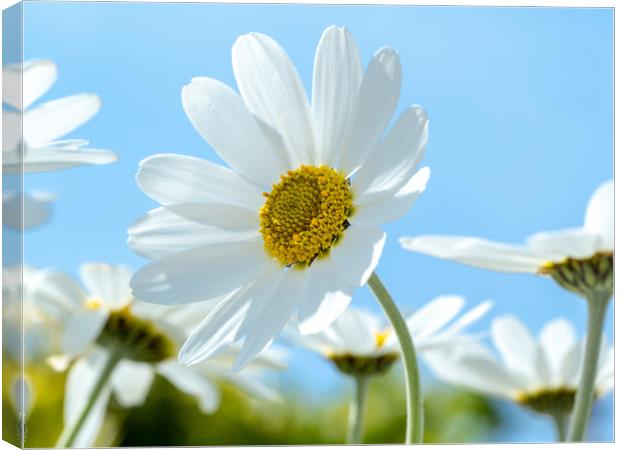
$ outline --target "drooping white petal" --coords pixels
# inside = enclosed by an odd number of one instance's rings
[[[423,193],[430,177],[430,168],[424,167],[415,173],[413,177],[391,197],[381,200],[377,200],[370,203],[363,203],[358,205],[354,214],[349,221],[359,227],[367,228],[371,228],[375,227],[398,220],[408,212],[413,206],[418,197]]]
[[[309,104],[300,77],[286,53],[278,43],[268,36],[258,33],[251,33],[238,37],[232,48],[232,66],[239,90],[248,109],[281,135],[288,153],[293,168],[303,164],[312,164],[314,160],[314,142]]]
[[[333,262],[329,259],[317,259],[305,270],[303,290],[298,293],[300,303],[298,313],[299,329],[302,334],[310,334],[319,332],[332,323],[340,313],[346,309],[350,302],[355,288],[342,278]]]
[[[363,73],[359,52],[351,34],[343,27],[330,26],[324,31],[317,47],[314,64],[312,98],[312,111],[316,141],[316,153],[315,164],[320,165],[324,164],[331,167],[335,166],[340,155],[343,140],[352,120]]]
[[[472,237],[430,235],[415,237],[403,237],[398,240],[406,250],[418,252],[480,268],[504,272],[512,272],[535,273],[547,260],[530,249],[518,246],[503,244]]]
[[[333,260],[340,273],[347,282],[356,287],[364,285],[378,264],[385,243],[386,235],[381,229],[377,228],[362,229],[352,225],[348,229],[344,231],[343,236],[339,242],[330,250],[329,258]]]
[[[590,199],[585,216],[584,228],[588,231],[598,233],[602,239],[602,246],[601,250],[613,251],[614,245],[614,186],[613,181],[607,181],[597,188]]]
[[[411,106],[403,112],[395,124],[389,131],[376,150],[362,166],[352,179],[352,186],[357,204],[363,204],[375,202],[390,196],[402,188],[413,177],[417,165],[422,158],[428,137],[428,120],[426,112],[419,106]]]
[[[397,106],[399,97],[402,77],[400,59],[396,51],[388,47],[384,47],[375,53],[370,63],[362,81],[355,108],[355,114],[343,144],[343,151],[338,164],[339,169],[345,172],[348,176],[361,166],[376,148],[381,136],[389,123]]]
[[[25,154],[23,160],[23,173],[35,173],[53,171],[66,169],[84,165],[99,165],[114,162],[118,159],[117,155],[112,151],[88,148],[82,149],[69,149],[65,147],[43,146],[45,147],[29,148],[25,149]],[[4,173],[18,173],[22,172],[22,161],[15,152],[4,152],[3,169]]]
[[[495,346],[500,353],[505,364],[513,371],[531,379],[536,380],[537,369],[536,364],[536,356],[537,348],[536,343],[529,331],[516,317],[509,315],[494,318],[491,328],[491,333]]]
[[[183,366],[173,361],[167,361],[158,365],[157,369],[159,373],[167,379],[179,390],[196,398],[198,402],[199,409],[204,413],[212,413],[219,407],[220,401],[220,393],[218,387],[205,376],[199,373],[196,369]]]
[[[251,292],[251,302],[243,322],[237,333],[237,337],[246,336],[242,348],[233,366],[233,370],[240,370],[248,364],[265,350],[272,342],[292,316],[299,304],[299,298],[297,294],[303,285],[304,277],[302,272],[294,270],[279,271],[269,284],[263,283],[260,290],[257,285]]]
[[[158,154],[146,158],[140,162],[136,178],[138,185],[142,191],[164,206],[178,203],[197,202],[225,202],[256,210],[264,203],[264,199],[259,188],[232,170],[206,160],[190,156],[173,154]]]
[[[158,208],[150,211],[131,225],[128,230],[128,245],[135,253],[150,259],[160,258],[173,253],[200,246],[217,243],[259,239],[259,234],[257,230],[249,231],[232,231],[204,225],[180,216],[165,208]]]
[[[580,228],[570,229],[536,233],[528,238],[528,247],[534,251],[542,255],[549,261],[562,261],[567,257],[580,258],[591,257],[602,245],[602,239],[600,235]]]
[[[145,402],[153,382],[155,373],[152,364],[138,362],[129,360],[122,360],[117,366],[114,371],[111,380],[113,391],[116,398],[120,405],[124,408],[129,408],[141,405]]]
[[[93,94],[79,94],[47,102],[35,108],[25,112],[23,118],[23,132],[24,140],[29,147],[35,147],[57,139],[69,133],[92,118],[99,110],[101,103],[99,97]]]
[[[552,384],[557,385],[561,384],[564,380],[562,372],[562,367],[566,358],[576,342],[576,337],[574,328],[567,320],[559,318],[547,323],[541,331],[539,335],[540,346],[544,351],[551,373]]]
[[[57,67],[55,63],[48,59],[27,60],[22,63],[4,65],[2,70],[3,86],[2,101],[18,109],[24,110],[45,93],[53,85],[57,78]]]
[[[265,255],[262,240],[219,243],[192,248],[168,255],[143,267],[134,274],[130,283],[134,297],[149,302],[165,304],[181,304],[207,300],[232,291],[261,277],[275,263]]]
[[[88,358],[80,358],[73,365],[69,371],[65,388],[64,413],[65,428],[71,427],[74,422],[78,420],[107,361],[108,357],[107,353],[100,350],[91,354]],[[92,447],[104,421],[111,390],[111,386],[107,384],[102,390],[73,444],[76,448]]]
[[[129,281],[131,277],[131,271],[127,268],[123,266],[117,266],[101,263],[85,263],[80,266],[80,275],[91,296],[101,301],[106,305],[114,309],[123,308],[130,300],[130,296]]]
[[[425,305],[411,316],[406,321],[413,338],[417,345],[419,340],[423,340],[434,333],[454,318],[461,310],[465,303],[465,298],[458,296],[440,296]]]
[[[291,167],[284,150],[268,139],[271,135],[264,134],[257,122],[244,104],[240,96],[229,87],[219,81],[205,77],[193,78],[191,83],[182,88],[182,101],[184,109],[193,126],[227,164],[240,174],[253,181],[264,189],[268,188],[279,179],[279,176]]]
[[[106,312],[98,310],[82,310],[75,313],[68,321],[65,326],[61,339],[61,347],[63,352],[71,356],[76,356],[84,353],[89,347],[93,345],[99,336],[106,322],[108,315]]]
[[[24,279],[24,298],[30,298],[36,308],[40,310],[45,314],[54,319],[64,323],[78,310],[83,306],[86,299],[85,293],[81,289],[77,283],[70,277],[62,273],[49,270],[42,270]]]

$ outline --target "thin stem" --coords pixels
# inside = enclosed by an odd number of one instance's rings
[[[578,388],[570,427],[568,437],[568,441],[583,441],[585,437],[587,426],[589,421],[594,400],[594,392],[601,342],[603,331],[603,325],[610,296],[606,294],[595,293],[587,297],[588,309],[588,324],[584,358],[582,368],[581,377]]]
[[[354,376],[355,392],[351,399],[349,411],[347,442],[349,444],[361,444],[363,439],[364,422],[364,413],[369,383],[370,379],[366,376]]]
[[[89,416],[92,409],[110,378],[117,365],[122,358],[123,352],[117,349],[109,352],[107,361],[98,378],[83,409],[77,419],[72,422],[66,424],[64,429],[55,446],[57,448],[67,448],[72,447],[81,429]]]
[[[566,442],[567,433],[568,415],[562,412],[558,412],[551,415],[552,419],[553,419],[556,430],[557,436],[557,442]]]
[[[405,444],[422,443],[423,439],[423,413],[420,380],[419,372],[414,344],[407,325],[404,319],[391,296],[381,281],[377,274],[373,272],[368,281],[368,285],[380,303],[394,330],[400,345],[405,373],[406,387],[407,422]]]

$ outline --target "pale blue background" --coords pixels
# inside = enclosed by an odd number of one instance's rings
[[[471,306],[489,297],[496,301],[491,316],[514,312],[536,331],[555,316],[568,316],[583,333],[585,302],[555,286],[549,279],[525,275],[506,275],[479,270],[403,251],[397,243],[398,236],[434,233],[473,235],[517,243],[536,231],[581,225],[589,196],[599,184],[612,177],[612,52],[613,18],[611,9],[488,8],[158,4],[81,4],[28,2],[25,6],[25,58],[50,57],[60,66],[59,80],[45,99],[86,91],[98,93],[104,101],[100,114],[70,137],[89,138],[94,147],[113,149],[120,154],[120,163],[25,177],[27,187],[50,189],[59,195],[54,218],[46,227],[26,233],[25,261],[38,266],[52,266],[74,274],[80,262],[95,260],[126,264],[135,270],[146,261],[132,254],[125,244],[127,225],[156,204],[140,192],[133,179],[139,160],[157,152],[179,152],[217,160],[217,156],[192,128],[181,107],[180,88],[195,76],[211,76],[234,86],[229,51],[237,35],[256,30],[273,36],[288,50],[310,92],[314,49],[324,28],[330,24],[347,25],[359,44],[365,64],[379,47],[390,44],[400,52],[404,74],[399,111],[413,103],[424,105],[430,115],[430,139],[424,161],[433,170],[428,189],[405,219],[386,227],[389,238],[378,270],[404,310],[410,312],[438,294],[465,294]],[[285,379],[313,393],[317,402],[343,392],[349,386],[317,357],[299,353]],[[507,424],[493,440],[545,441],[553,438],[550,424],[515,407],[506,406]],[[591,439],[613,440],[611,396],[598,404]],[[377,308],[365,288],[355,297],[355,303]],[[479,323],[473,330],[488,330],[488,319]],[[605,330],[612,337],[611,313]]]

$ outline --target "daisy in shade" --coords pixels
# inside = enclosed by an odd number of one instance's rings
[[[148,304],[133,299],[128,284],[131,274],[125,267],[96,263],[81,266],[81,277],[87,291],[65,274],[49,270],[40,272],[38,279],[30,286],[30,293],[44,312],[63,324],[64,331],[61,338],[61,349],[66,358],[73,360],[67,379],[64,408],[65,427],[57,446],[76,447],[92,446],[103,423],[109,399],[113,394],[122,407],[138,406],[145,401],[156,373],[163,376],[181,391],[196,397],[201,412],[210,413],[219,407],[219,389],[213,380],[225,380],[262,399],[277,400],[277,393],[262,383],[258,377],[264,369],[283,369],[285,355],[277,349],[265,353],[243,372],[230,372],[230,366],[239,349],[233,346],[223,350],[207,362],[189,368],[176,362],[176,352],[189,331],[211,306],[201,302],[184,308]]]
[[[577,340],[574,328],[567,320],[560,318],[553,320],[545,325],[536,340],[527,329],[515,316],[508,315],[494,319],[491,330],[492,341],[499,354],[500,360],[486,346],[474,341],[465,346],[428,352],[425,358],[436,374],[445,381],[487,394],[512,401],[534,412],[550,416],[555,420],[560,441],[566,437],[567,419],[573,409],[583,360],[584,342]],[[594,396],[600,398],[612,390],[614,382],[614,352],[603,340],[601,355],[597,365]]]
[[[100,109],[100,98],[93,94],[79,94],[45,102],[29,109],[36,100],[48,91],[57,78],[57,66],[51,61],[46,59],[28,60],[22,64],[12,64],[3,66],[3,102],[15,110],[2,110],[3,130],[3,173],[25,173],[58,170],[83,165],[104,164],[116,161],[117,157],[113,152],[87,148],[88,142],[83,140],[58,140],[63,136],[69,133],[92,118]]]
[[[429,175],[428,168],[418,169],[427,139],[427,116],[420,106],[406,107],[390,130],[384,132],[397,108],[401,83],[401,64],[396,50],[385,46],[376,52],[364,72],[355,42],[347,30],[332,26],[325,30],[316,50],[311,98],[309,102],[298,73],[282,47],[270,37],[256,32],[238,37],[232,48],[232,65],[239,93],[216,79],[197,77],[182,89],[182,104],[193,126],[229,167],[221,166],[199,158],[172,154],[155,155],[142,161],[136,177],[139,188],[162,205],[137,221],[129,230],[129,246],[138,254],[154,260],[134,274],[131,283],[135,297],[152,303],[175,304],[212,300],[215,306],[185,343],[178,357],[185,365],[200,362],[232,342],[244,342],[234,368],[240,369],[267,348],[291,317],[295,317],[303,334],[324,330],[348,305],[355,289],[365,284],[379,262],[386,236],[380,225],[402,218],[425,188]]]

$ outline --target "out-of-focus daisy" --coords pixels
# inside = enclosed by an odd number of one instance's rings
[[[47,222],[52,214],[52,205],[56,198],[55,194],[46,191],[38,190],[28,192],[24,193],[23,198],[16,191],[4,191],[2,201],[3,214],[2,217],[3,226],[19,230],[37,227]]]
[[[243,347],[234,367],[241,368],[268,347],[291,317],[296,316],[302,334],[317,332],[329,325],[348,305],[355,289],[365,284],[378,263],[386,236],[380,225],[400,219],[424,190],[430,174],[428,168],[418,169],[427,139],[427,115],[420,106],[408,106],[384,136],[398,103],[401,83],[401,67],[398,53],[388,46],[377,51],[364,72],[355,42],[347,30],[332,26],[325,30],[316,50],[311,103],[307,98],[301,79],[283,48],[270,37],[256,32],[240,36],[233,45],[233,70],[240,94],[216,79],[196,77],[182,91],[183,107],[194,127],[230,168],[185,155],[155,155],[142,161],[136,178],[141,189],[161,204],[129,228],[129,245],[134,251],[154,261],[137,272],[131,282],[136,297],[153,303],[178,304],[212,299],[216,305],[179,352],[182,363],[193,364],[207,358],[223,346],[243,340]]]
[[[99,97],[93,94],[79,94],[45,102],[32,108],[28,107],[50,89],[57,77],[57,66],[51,61],[46,59],[28,60],[22,64],[11,64],[3,66],[3,103],[13,107],[16,111],[2,110],[3,128],[3,173],[37,172],[58,170],[88,164],[104,164],[116,161],[117,156],[111,151],[87,148],[88,142],[83,140],[58,140],[63,136],[69,133],[92,118],[98,111],[101,103]]]
[[[274,400],[278,395],[257,378],[261,368],[284,368],[283,353],[274,350],[263,355],[254,365],[239,373],[230,372],[230,366],[239,349],[231,347],[222,351],[208,362],[189,368],[178,363],[175,357],[179,346],[186,338],[188,333],[211,305],[197,304],[184,307],[153,305],[133,300],[128,284],[131,274],[125,267],[96,263],[82,265],[80,273],[88,294],[71,278],[59,272],[47,271],[40,276],[32,289],[32,296],[45,312],[65,325],[60,347],[65,355],[75,360],[68,374],[64,406],[65,429],[58,444],[80,447],[92,445],[103,423],[109,398],[113,394],[122,406],[130,407],[142,404],[147,396],[156,373],[166,378],[181,391],[196,397],[201,410],[206,413],[213,412],[219,405],[219,391],[212,379],[225,380],[263,399]],[[96,396],[96,401],[89,403]]]
[[[428,352],[425,358],[435,372],[442,380],[490,395],[507,399],[538,413],[552,416],[561,430],[561,438],[565,437],[566,420],[573,408],[583,361],[584,342],[576,339],[575,330],[567,320],[559,318],[547,323],[536,340],[524,325],[514,316],[506,315],[493,320],[491,332],[493,343],[499,353],[501,361],[480,342],[472,342],[468,345]],[[614,361],[613,350],[603,341],[595,383],[595,395],[598,399],[613,389],[614,379]]]
[[[436,236],[402,237],[399,242],[405,249],[423,253],[481,268],[505,272],[521,272],[548,275],[565,288],[581,295],[587,295],[593,290],[607,292],[609,298],[613,289],[613,224],[613,181],[608,181],[600,186],[593,194],[586,209],[584,225],[577,228],[537,233],[529,238],[525,246],[502,244],[472,237]]]

